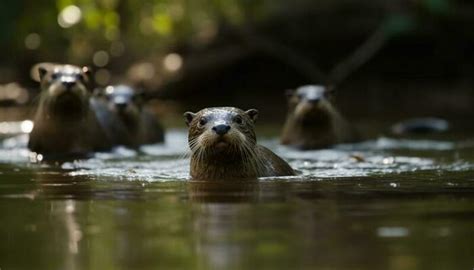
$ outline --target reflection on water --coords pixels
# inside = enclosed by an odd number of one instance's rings
[[[461,156],[471,152],[474,147],[467,140],[457,143],[449,141],[419,140],[381,138],[356,144],[339,145],[332,149],[308,151],[298,151],[278,144],[277,140],[262,140],[262,144],[268,147],[289,161],[292,166],[300,172],[299,176],[292,178],[299,180],[364,176],[410,172],[433,171],[461,171],[472,170],[474,164],[470,163],[471,154],[466,160]],[[166,134],[166,144],[162,144],[143,146],[138,152],[133,150],[121,147],[116,147],[112,153],[96,153],[93,158],[68,162],[60,164],[61,169],[70,171],[70,176],[87,176],[97,179],[156,181],[188,180],[189,161],[187,153],[187,139],[185,130],[172,130]],[[28,164],[32,157],[30,152],[26,149],[27,135],[21,135],[4,140],[0,149],[0,162],[7,163],[19,163]],[[49,166],[44,164],[40,166]]]
[[[426,140],[381,138],[357,144],[343,145],[327,150],[301,152],[277,145],[276,139],[262,140],[264,144],[282,155],[300,172],[300,176],[232,182],[223,181],[211,182],[189,181],[186,136],[181,129],[167,133],[167,144],[146,146],[138,152],[120,147],[112,153],[98,153],[92,159],[55,163],[30,164],[26,147],[27,136],[22,135],[2,141],[0,152],[0,269],[314,269],[473,269],[472,252],[474,245],[470,239],[474,229],[474,162],[473,143],[468,140]]]

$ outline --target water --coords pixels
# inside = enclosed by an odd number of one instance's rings
[[[327,150],[302,152],[279,146],[275,137],[261,138],[261,142],[288,160],[299,173],[297,177],[264,178],[253,181],[234,181],[202,182],[189,180],[189,162],[186,157],[186,135],[184,130],[171,130],[167,135],[167,144],[144,147],[138,152],[123,148],[115,149],[113,153],[99,153],[91,159],[54,164],[36,164],[30,162],[31,156],[26,148],[27,134],[4,140],[0,148],[0,269],[296,269],[473,269],[474,245],[471,238],[474,230],[474,143],[466,137],[396,139],[383,137],[357,144],[343,145]]]

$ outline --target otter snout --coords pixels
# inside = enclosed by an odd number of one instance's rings
[[[214,126],[212,129],[216,134],[221,135],[221,136],[226,134],[230,129],[231,128],[230,125],[224,124],[221,124]]]
[[[123,111],[127,108],[128,104],[129,103],[123,102],[121,102],[117,103],[116,101],[115,105],[119,111]]]
[[[321,97],[310,97],[312,98],[307,98],[306,101],[311,104],[315,105],[319,103],[321,101]]]
[[[70,90],[76,83],[77,82],[72,80],[70,81],[62,81],[62,83],[66,88],[66,89]]]
[[[127,107],[129,105],[129,101],[126,97],[119,95],[115,97],[114,96],[112,103],[113,101],[114,106],[120,111],[124,111]]]

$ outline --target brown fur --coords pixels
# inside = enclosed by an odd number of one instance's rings
[[[159,143],[164,141],[164,130],[160,123],[156,119],[144,106],[144,101],[142,95],[129,86],[123,85],[117,85],[115,86],[109,86],[104,89],[97,92],[96,95],[107,104],[107,106],[117,117],[122,122],[126,129],[127,135],[120,143],[126,146],[135,147],[145,144]]]
[[[41,89],[38,108],[34,117],[34,127],[30,135],[28,146],[32,151],[48,156],[60,157],[74,155],[83,155],[93,151],[110,149],[115,142],[108,137],[108,133],[101,124],[99,117],[107,114],[102,106],[92,99],[88,86],[89,75],[87,69],[69,65],[47,64],[34,66],[39,74]]]
[[[257,144],[254,129],[254,125],[258,112],[253,109],[245,112],[237,108],[229,107],[217,107],[204,109],[195,114],[190,112],[184,114],[187,123],[189,127],[189,132],[188,139],[191,150],[191,167],[190,174],[193,179],[226,179],[249,178],[272,176],[286,176],[295,174],[292,168],[282,159],[266,148]],[[224,124],[230,127],[229,131],[223,135],[218,135],[213,128]]]
[[[357,131],[344,119],[333,105],[329,99],[329,93],[325,88],[318,86],[303,86],[294,91],[290,91],[288,95],[289,109],[281,137],[281,144],[288,145],[302,149],[318,149],[327,147],[339,143],[352,142],[358,139]]]

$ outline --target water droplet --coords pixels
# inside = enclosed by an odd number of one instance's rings
[[[390,164],[393,164],[395,161],[396,160],[392,157],[386,157],[388,158],[384,158],[382,162],[384,162],[382,163],[386,165]]]

